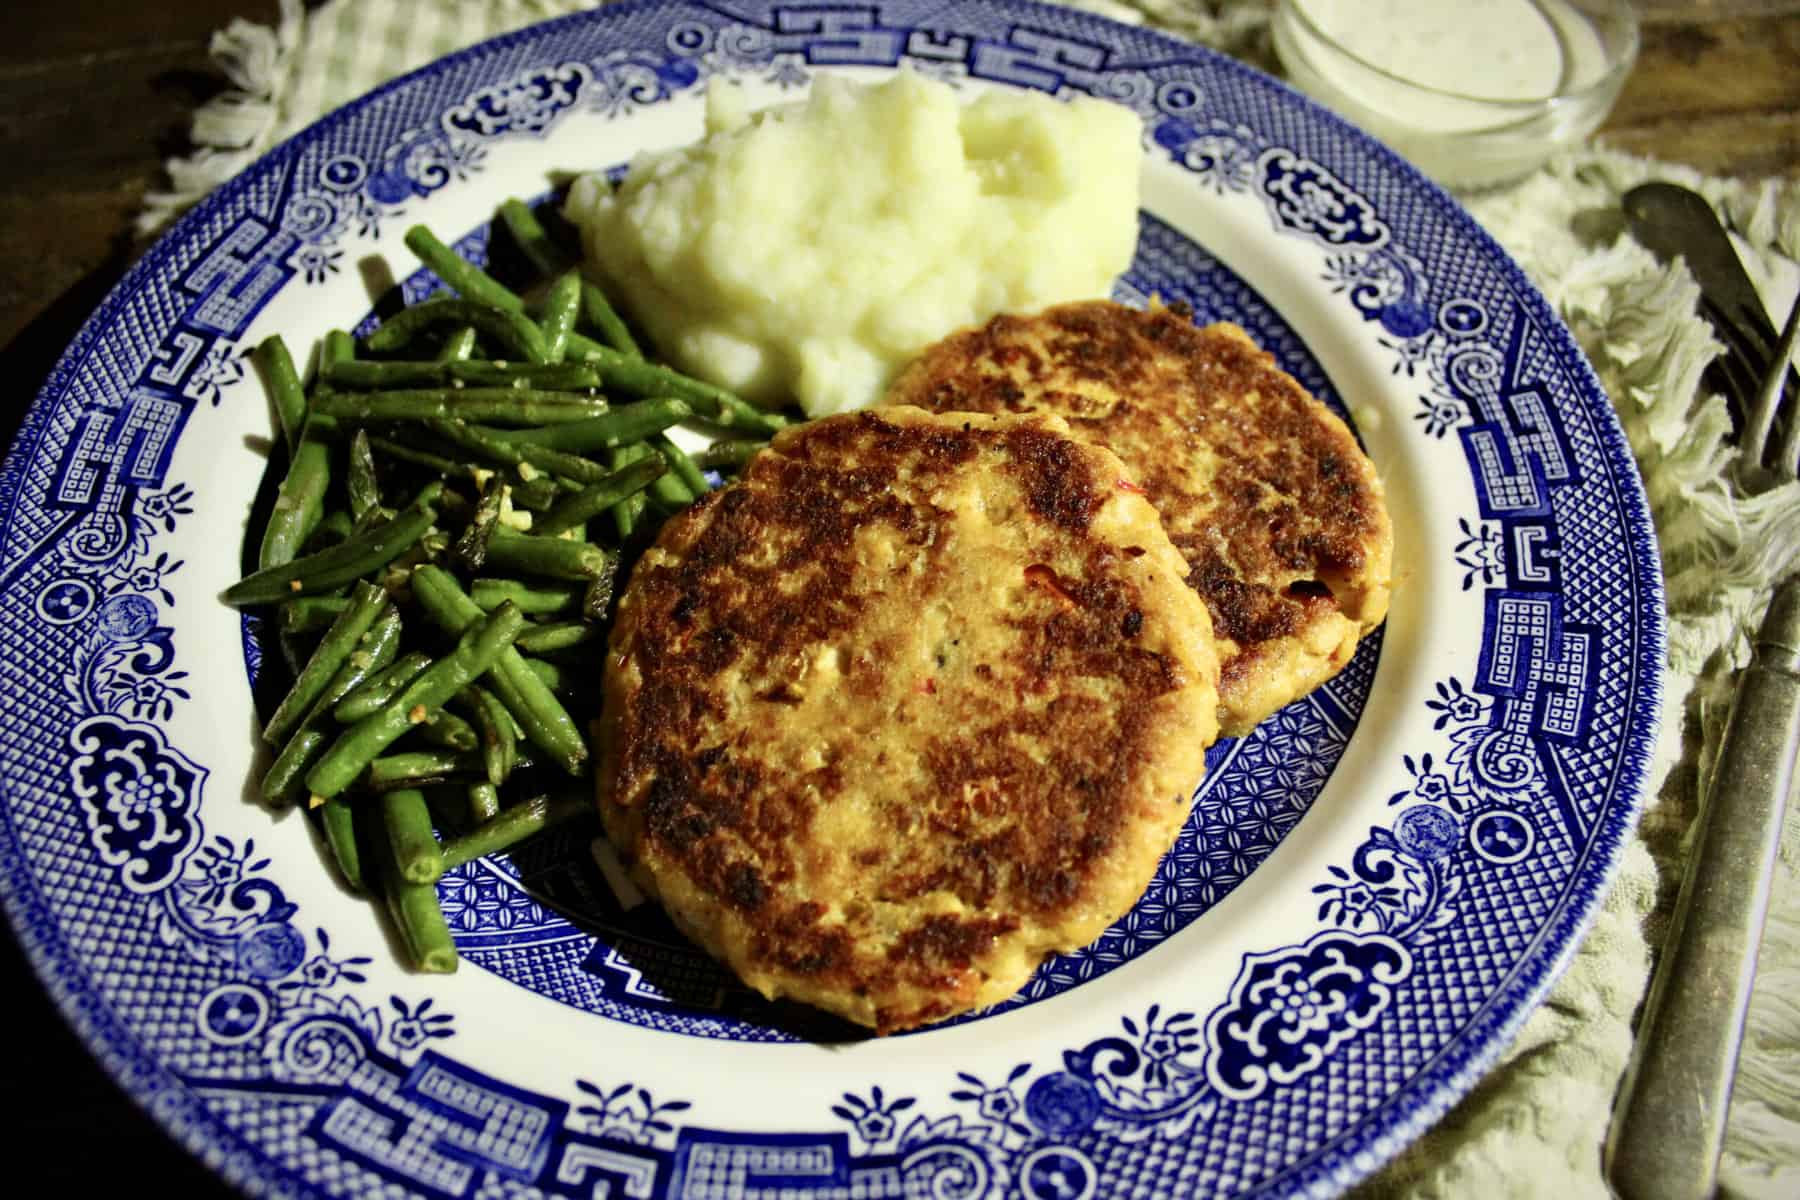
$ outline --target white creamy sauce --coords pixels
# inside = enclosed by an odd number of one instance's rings
[[[750,114],[736,88],[716,86],[708,92],[707,136],[696,144],[638,158],[616,191],[600,176],[583,177],[571,190],[566,212],[583,230],[588,259],[674,365],[763,403],[798,402],[811,417],[872,404],[901,367],[938,338],[1000,312],[1029,312],[1058,302],[1105,296],[1135,250],[1141,148],[1139,118],[1123,106],[1083,97],[1064,103],[1029,92],[986,91],[965,105],[949,86],[905,72],[874,86],[821,75],[806,102]]]
[[[1422,96],[1369,72],[1338,64],[1321,54],[1316,64],[1323,75],[1353,99],[1414,129],[1447,131],[1484,128],[1506,119],[1505,104],[1541,100],[1597,80],[1605,69],[1605,55],[1593,25],[1562,0],[1295,0],[1296,5],[1319,29],[1361,60],[1399,79],[1473,100]]]

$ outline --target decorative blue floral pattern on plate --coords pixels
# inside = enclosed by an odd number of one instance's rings
[[[0,612],[6,631],[0,891],[35,965],[84,1038],[170,1132],[251,1193],[473,1197],[1049,1197],[1331,1195],[1370,1170],[1464,1091],[1526,1013],[1591,912],[1634,810],[1656,718],[1661,592],[1649,522],[1620,432],[1571,340],[1513,266],[1447,199],[1382,150],[1266,79],[1157,34],[1007,0],[949,7],[905,1],[878,5],[621,5],[485,43],[382,90],[282,147],[183,221],[109,297],[54,372],[3,469]],[[222,665],[238,627],[213,596],[257,467],[241,444],[268,424],[243,358],[257,321],[355,320],[351,264],[397,250],[397,229],[458,200],[541,190],[544,170],[622,161],[645,129],[692,117],[703,81],[726,74],[779,99],[826,70],[906,66],[952,82],[1101,95],[1139,113],[1151,170],[1180,183],[1179,211],[1146,213],[1123,299],[1186,299],[1202,319],[1236,320],[1339,411],[1349,378],[1386,426],[1363,431],[1405,478],[1425,477],[1435,511],[1403,524],[1402,559],[1427,595],[1395,653],[1446,625],[1430,679],[1372,637],[1341,677],[1236,742],[1215,747],[1193,818],[1144,901],[1092,948],[1046,964],[1019,1000],[940,1029],[816,1050],[844,1036],[746,996],[648,910],[620,911],[583,828],[450,873],[440,893],[468,965],[453,981],[408,977],[366,914],[336,895],[304,835],[238,799],[252,761],[243,675]],[[261,666],[254,620],[241,634],[250,675]]]

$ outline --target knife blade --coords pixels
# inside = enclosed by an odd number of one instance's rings
[[[1751,381],[1761,380],[1778,339],[1774,326],[1731,241],[1709,203],[1695,192],[1673,183],[1655,181],[1628,190],[1620,204],[1636,239],[1665,262],[1680,256],[1702,290],[1702,311],[1730,352],[1748,342],[1758,348],[1763,361],[1745,361],[1746,374]],[[1723,388],[1730,408],[1734,437],[1742,433],[1745,414],[1732,388]],[[1791,367],[1787,387],[1800,383]]]

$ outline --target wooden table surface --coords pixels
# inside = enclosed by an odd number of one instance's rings
[[[274,0],[170,0],[142,5],[101,0],[10,0],[0,58],[0,354],[15,396],[0,433],[8,443],[19,414],[79,326],[140,251],[130,229],[145,192],[163,185],[161,162],[182,148],[192,109],[223,87],[205,49],[210,34],[239,16],[268,24],[277,12]],[[1640,0],[1645,32],[1638,66],[1601,135],[1615,147],[1720,174],[1752,178],[1800,175],[1800,0]],[[56,1195],[121,1195],[150,1185],[186,1189],[189,1196],[221,1196],[223,1187],[139,1114],[88,1056],[39,991],[11,937],[0,937],[0,982],[15,1008],[14,1029],[0,1085],[16,1102],[3,1139],[26,1174]]]

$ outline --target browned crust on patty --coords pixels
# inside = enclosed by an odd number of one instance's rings
[[[1228,736],[1246,732],[1268,714],[1331,677],[1350,659],[1359,638],[1386,617],[1393,541],[1381,481],[1346,426],[1233,324],[1194,327],[1185,308],[1136,310],[1103,300],[1059,305],[1034,316],[1000,316],[938,342],[901,374],[885,402],[939,411],[1052,412],[1066,418],[1077,436],[1112,448],[1161,514],[1166,530],[1189,565],[1188,581],[1208,605],[1221,656],[1221,726]]]
[[[613,632],[601,729],[601,809],[609,834],[682,928],[766,995],[794,997],[887,1032],[939,1019],[1010,996],[1047,954],[1085,945],[1136,901],[1181,824],[1215,730],[1217,668],[1204,608],[1180,580],[1185,567],[1143,498],[1118,486],[1122,467],[1111,453],[1074,441],[1055,417],[941,417],[895,408],[826,419],[785,432],[730,485],[669,522],[634,571]]]

